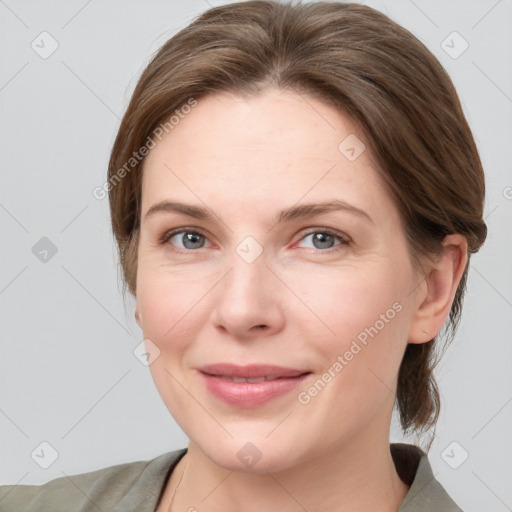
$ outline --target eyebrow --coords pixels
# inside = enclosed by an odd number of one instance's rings
[[[276,218],[275,224],[281,223],[287,221],[315,216],[334,211],[345,211],[363,218],[373,223],[373,220],[367,212],[344,201],[338,199],[320,203],[312,203],[295,206],[282,210]],[[145,219],[159,212],[180,213],[200,220],[213,221],[215,216],[207,209],[199,206],[170,201],[162,201],[151,206],[145,215]]]

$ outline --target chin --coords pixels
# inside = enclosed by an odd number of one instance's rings
[[[226,435],[222,440],[218,439],[198,442],[194,442],[204,454],[217,465],[232,471],[257,474],[273,473],[285,470],[297,463],[300,457],[296,450],[297,444],[291,442],[285,446],[277,439],[270,439],[263,434],[258,437],[257,435],[237,437],[232,438]]]

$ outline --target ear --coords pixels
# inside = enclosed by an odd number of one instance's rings
[[[443,242],[443,250],[436,260],[427,270],[427,276],[423,284],[420,288],[419,299],[411,324],[407,342],[416,344],[428,342],[439,333],[449,313],[459,284],[467,264],[468,259],[467,250],[467,241],[465,237],[458,234],[446,236]]]
[[[142,330],[141,320],[140,313],[139,315],[138,304],[135,309],[135,311],[134,315],[138,325]]]

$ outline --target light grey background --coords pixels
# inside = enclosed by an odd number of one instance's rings
[[[0,483],[30,484],[128,461],[152,458],[164,452],[186,446],[187,439],[167,411],[153,383],[148,369],[132,353],[143,337],[133,317],[134,301],[122,302],[115,249],[110,231],[107,199],[95,200],[91,191],[105,182],[108,155],[121,117],[137,79],[152,53],[172,35],[210,6],[226,3],[201,0],[174,1],[74,0],[65,2],[0,0],[1,32],[0,118],[2,167],[0,188],[1,254],[0,298],[2,310],[1,328]],[[410,30],[432,50],[452,76],[476,139],[487,175],[486,219],[490,232],[485,247],[472,261],[463,320],[457,336],[437,373],[444,402],[435,440],[429,455],[435,474],[465,511],[512,511],[512,374],[511,370],[512,278],[511,264],[512,158],[512,2],[508,0],[450,1],[391,0],[369,2]],[[42,263],[31,250],[45,236],[57,247],[57,253]],[[58,44],[56,52],[44,59],[39,53],[51,50],[52,39],[39,35],[46,30]],[[40,467],[53,453],[43,442],[49,443],[59,455],[47,470]],[[392,440],[402,439],[394,423]],[[458,58],[452,58],[463,49],[464,39],[470,45]]]

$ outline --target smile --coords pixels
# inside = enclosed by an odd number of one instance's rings
[[[200,369],[199,372],[208,392],[214,397],[229,405],[244,408],[251,408],[260,406],[291,392],[304,381],[311,372],[287,368],[265,365],[237,366],[229,364],[221,364],[207,366]]]

